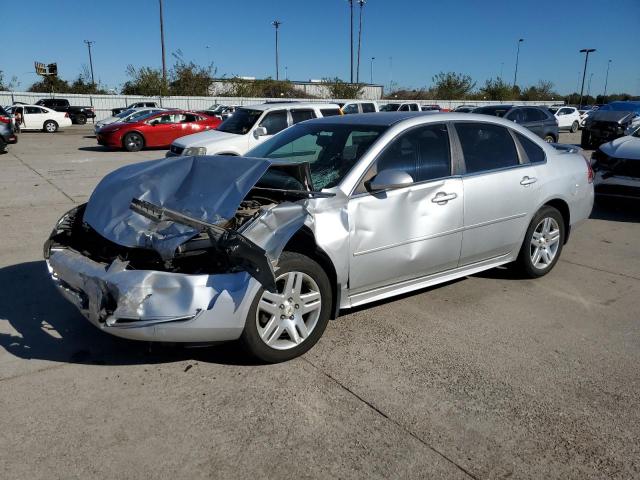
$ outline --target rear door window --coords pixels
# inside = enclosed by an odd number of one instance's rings
[[[314,111],[311,109],[296,109],[291,111],[292,120],[293,124],[295,124],[307,120],[311,119],[316,118]]]
[[[334,116],[339,115],[341,114],[339,109],[335,108],[328,108],[326,109],[320,109],[320,111],[323,117]]]
[[[368,113],[375,112],[375,105],[371,103],[363,103],[361,104],[362,108],[362,112],[364,113]]]
[[[410,107],[410,111],[420,111],[420,107],[416,104],[411,104]]]
[[[519,164],[519,159],[515,145],[511,136],[506,128],[498,125],[476,122],[455,124],[455,126],[462,148],[467,174],[477,173],[515,166]]]
[[[343,114],[355,114],[359,113],[358,109],[358,105],[351,103],[353,104],[348,104],[343,107],[342,110]]]
[[[534,108],[524,108],[526,122],[538,122],[543,120],[547,118],[546,117],[541,110]]]
[[[287,120],[287,110],[279,110],[270,112],[265,116],[259,126],[265,127],[268,135],[272,135],[279,132],[283,130],[288,127]]]

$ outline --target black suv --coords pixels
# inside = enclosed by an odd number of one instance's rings
[[[559,135],[559,130],[557,120],[547,109],[534,106],[494,105],[492,106],[485,106],[474,109],[472,113],[489,115],[501,117],[519,124],[527,128],[550,144],[558,141]]]
[[[638,124],[640,117],[640,102],[636,101],[615,101],[601,107],[589,115],[586,120],[581,135],[581,146],[587,149],[595,147],[620,137],[624,136],[627,129],[634,124]]]

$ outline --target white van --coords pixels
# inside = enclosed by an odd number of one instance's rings
[[[285,102],[281,103],[269,103],[240,107],[216,129],[185,136],[177,139],[171,144],[170,150],[165,156],[224,155],[241,155],[287,127],[305,120],[341,114],[339,105],[330,103]]]

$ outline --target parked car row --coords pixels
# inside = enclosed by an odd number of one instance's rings
[[[43,131],[49,133],[55,133],[60,128],[71,126],[72,123],[69,112],[59,112],[44,106],[38,105],[17,104],[6,108],[6,112],[12,115],[15,130],[34,130]]]

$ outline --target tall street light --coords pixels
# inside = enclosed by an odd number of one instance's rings
[[[588,62],[589,54],[596,51],[596,49],[582,49],[578,52],[583,53],[585,53],[585,62],[583,71],[582,82],[580,93],[579,108],[581,108],[582,104],[583,95],[584,89],[584,85],[587,67]]]
[[[84,43],[87,44],[89,56],[92,85],[95,87],[94,73],[93,68],[92,60],[91,45],[95,43],[94,41],[84,40]]]
[[[276,80],[279,80],[279,28],[282,23],[282,22],[278,20],[273,20],[272,24],[275,28],[275,54],[276,76]]]
[[[354,78],[353,73],[353,66],[354,61],[353,57],[354,55],[353,48],[353,0],[348,0],[350,8],[350,83],[354,84],[353,83]]]
[[[518,70],[519,56],[520,44],[525,40],[522,38],[520,38],[517,43],[517,52],[514,77],[513,87],[517,86],[517,76]]]
[[[367,0],[357,0],[360,7],[359,14],[359,18],[358,41],[357,59],[356,76],[356,83],[359,83],[360,56],[361,52],[361,43],[362,23],[363,7]]]
[[[373,84],[373,63],[376,57],[371,57],[370,62],[370,84]]]
[[[163,12],[163,0],[159,0],[160,26],[161,43],[162,59],[162,64],[163,86],[163,91],[166,86],[166,65],[164,35]]]
[[[608,81],[609,71],[610,65],[612,61],[613,60],[609,59],[607,65],[606,75],[604,91],[603,98],[603,103],[607,101],[606,100]]]

